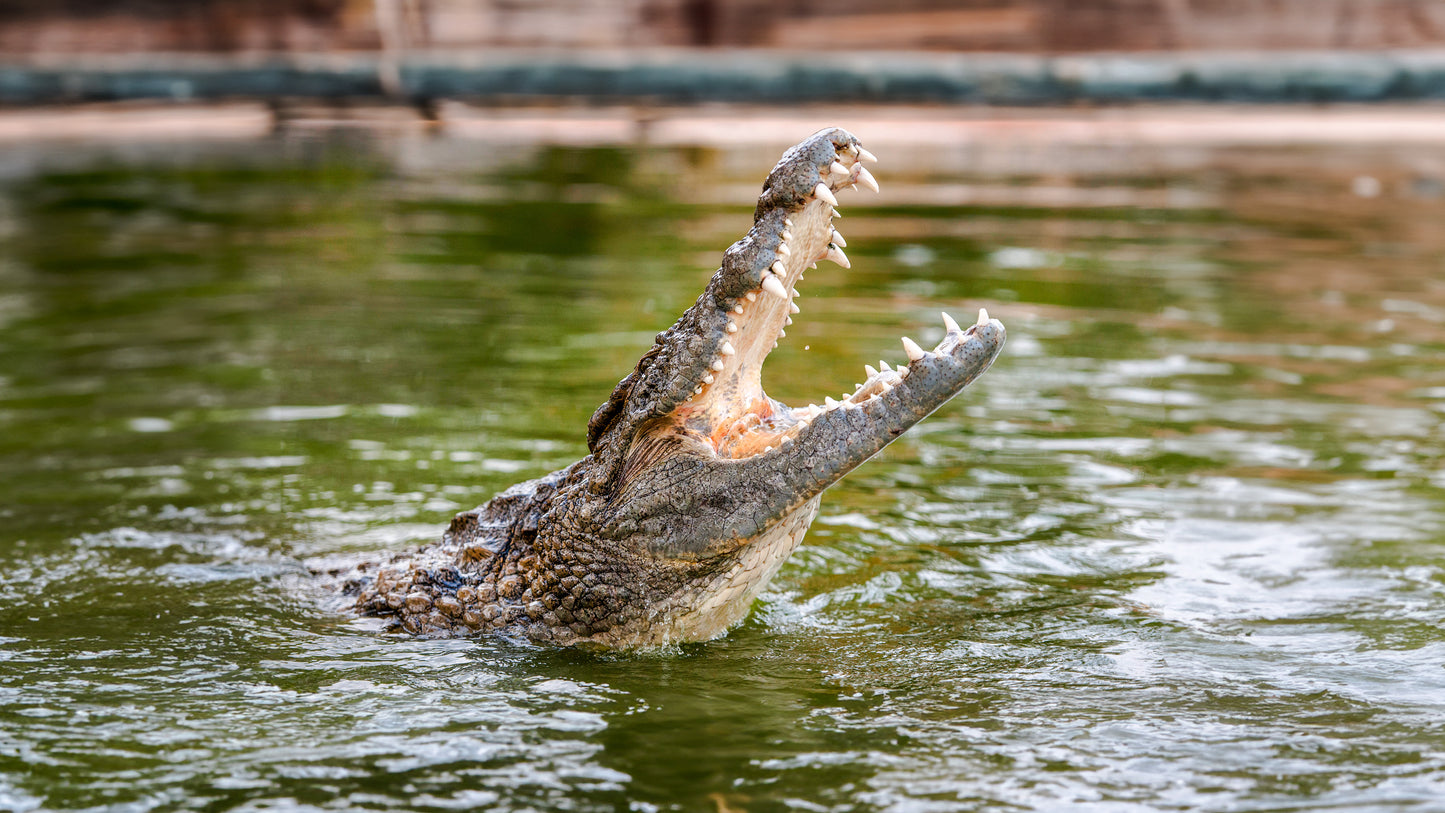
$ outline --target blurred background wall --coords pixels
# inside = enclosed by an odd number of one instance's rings
[[[150,52],[277,53],[384,49],[722,47],[1029,52],[1445,48],[1445,3],[1440,0],[893,0],[885,10],[866,0],[3,0],[0,4],[0,57]]]

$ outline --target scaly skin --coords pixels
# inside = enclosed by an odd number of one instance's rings
[[[1004,343],[1004,326],[984,314],[964,331],[945,315],[946,337],[930,352],[904,338],[908,366],[873,370],[853,396],[793,409],[765,395],[760,384],[761,365],[797,309],[795,284],[821,258],[849,265],[832,222],[837,190],[859,183],[877,189],[863,162],[875,160],[846,130],[828,128],[788,150],[767,178],[749,233],[724,253],[723,262],[694,306],[661,335],[588,422],[588,456],[564,470],[511,488],[484,506],[458,515],[440,542],[382,564],[363,565],[350,585],[360,612],[391,618],[408,633],[438,635],[508,632],[551,644],[638,648],[717,637],[738,621],[807,531],[824,490],[955,395],[989,367]]]

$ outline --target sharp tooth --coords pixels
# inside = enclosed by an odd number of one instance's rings
[[[915,361],[922,359],[925,355],[923,350],[910,338],[905,336],[901,338],[903,346],[910,360]]]
[[[763,452],[764,454],[768,453],[772,451],[774,447],[770,445],[766,445],[768,446],[765,446]]]
[[[786,266],[781,260],[774,262],[770,268],[771,271],[779,276],[786,276],[787,271]]]
[[[702,392],[702,388],[701,386],[697,386],[693,391],[695,395],[700,393]]]
[[[784,229],[781,234],[781,238],[784,242],[792,240],[792,235],[790,231],[786,229]]]
[[[837,217],[841,218],[843,216],[840,210],[835,208],[832,212],[832,217]]]
[[[779,331],[779,337],[786,337],[786,334],[785,330],[781,329]]]
[[[724,368],[724,362],[720,359],[718,359],[713,362],[711,366],[712,370],[721,372]]]
[[[792,436],[784,436],[780,442],[780,446],[792,443],[793,439]]]
[[[867,374],[870,379],[878,376],[879,372],[878,370],[870,365],[865,364],[865,370]]]
[[[830,396],[826,396],[825,399],[825,404],[828,409],[836,408],[839,402],[834,399]]]
[[[827,185],[823,183],[819,183],[815,188],[814,194],[818,199],[822,200],[831,206],[837,207],[838,203],[837,199]]]
[[[875,192],[879,192],[879,186],[876,180],[866,168],[859,166],[859,173],[858,182]]]
[[[827,259],[838,264],[846,269],[852,267],[845,253],[835,245],[830,244],[828,248]]]
[[[756,302],[756,293],[751,291],[745,294],[745,298],[750,302]]]
[[[786,257],[791,255],[791,250],[785,241],[777,246],[777,254],[780,256]]]
[[[734,312],[741,315],[744,311],[743,307],[741,303],[737,303],[734,307]]]
[[[781,298],[788,298],[787,291],[776,276],[766,276],[763,281],[762,286],[763,289]]]
[[[793,320],[789,317],[785,317],[785,326],[790,326],[793,324]]]
[[[890,371],[893,369],[885,360],[880,360],[880,369],[884,371]]]
[[[808,408],[809,419],[815,418],[822,413],[824,409],[815,404],[810,404]]]
[[[800,308],[793,301],[790,305],[790,312],[794,314],[800,313]]]
[[[789,229],[794,225],[790,218],[785,217],[783,223],[786,229],[787,228]]]
[[[703,378],[704,383],[711,384],[715,382],[715,377],[710,373],[706,373]]]
[[[978,326],[985,326],[989,323],[990,319],[986,309],[980,307],[978,320],[976,324]]]
[[[956,321],[951,316],[944,311],[942,315],[946,330],[949,333],[958,333],[962,331]]]
[[[724,356],[730,356],[735,355],[735,350],[729,341],[724,341],[720,348],[720,353]]]
[[[864,162],[871,163],[875,163],[879,160],[875,155],[859,145],[855,145],[857,146],[860,159]]]
[[[910,370],[909,369],[908,365],[900,365],[897,370],[901,378],[906,378]]]
[[[849,169],[839,162],[835,161],[830,165],[829,169],[833,174],[844,175],[849,174]]]
[[[737,333],[739,328],[735,322],[729,321],[726,327],[726,332],[731,333]]]
[[[847,244],[842,235],[835,229],[833,229],[831,237],[831,241],[841,247],[846,247]]]
[[[859,391],[863,387],[862,383],[856,383],[855,386],[855,392]]]
[[[816,269],[817,265],[816,261],[810,264],[810,269]]]

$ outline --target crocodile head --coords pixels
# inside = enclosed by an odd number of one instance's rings
[[[748,235],[730,247],[700,298],[653,345],[588,422],[589,455],[571,467],[507,491],[479,509],[459,515],[441,543],[382,566],[359,580],[358,606],[368,613],[393,616],[407,631],[437,634],[508,630],[550,643],[640,647],[715,637],[744,616],[752,600],[802,539],[824,490],[943,404],[987,369],[1004,344],[1004,326],[983,314],[965,329],[944,314],[945,337],[930,351],[905,338],[906,363],[893,369],[881,361],[849,397],[792,407],[766,395],[761,384],[761,368],[799,309],[794,300],[805,273],[821,259],[847,266],[843,239],[833,227],[837,191],[858,184],[878,188],[864,164],[876,159],[847,131],[828,128],[788,150],[766,179]]]
[[[717,633],[745,613],[748,603],[798,542],[815,512],[820,493],[961,391],[990,366],[1004,344],[1004,326],[980,310],[978,320],[964,329],[944,313],[945,337],[930,351],[904,337],[907,363],[894,368],[865,366],[867,377],[851,396],[792,407],[766,395],[761,384],[762,366],[800,310],[795,300],[805,274],[823,259],[848,267],[844,239],[834,227],[838,191],[859,184],[878,190],[866,164],[877,160],[849,132],[834,128],[818,132],[787,151],[766,179],[749,232],[725,252],[722,264],[698,300],[651,348],[590,421],[588,441],[594,463],[587,475],[590,492],[607,498],[597,514],[610,535],[680,566],[705,564],[715,580],[701,593],[701,605],[675,625],[688,639]]]

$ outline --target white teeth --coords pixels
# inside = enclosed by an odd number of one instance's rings
[[[879,374],[878,370],[870,365],[865,364],[865,370],[869,378],[875,377]]]
[[[792,235],[790,231],[786,229],[784,229],[781,234],[781,238],[784,242],[792,240]]]
[[[765,276],[762,285],[763,289],[781,298],[788,298],[787,291],[776,276]]]
[[[745,298],[750,302],[756,302],[756,293],[751,291],[745,294]]]
[[[791,255],[791,250],[785,241],[777,246],[777,255],[785,257]]]
[[[835,229],[833,229],[831,237],[831,241],[840,247],[846,247],[847,244],[842,235]]]
[[[889,371],[893,369],[885,360],[880,360],[880,369],[884,371]]]
[[[741,315],[744,311],[743,307],[741,303],[737,303],[734,307],[734,312]]]
[[[875,155],[859,145],[854,145],[857,146],[860,159],[865,162],[870,163],[875,163],[879,160]]]
[[[980,307],[978,321],[976,322],[976,326],[985,326],[989,323],[990,319],[986,309]]]
[[[785,217],[783,223],[786,228],[790,229],[793,225],[791,219]]]
[[[843,216],[840,210],[838,210],[835,208],[832,213],[832,217],[836,217],[840,218]]]
[[[855,386],[855,392],[856,392],[862,388],[862,383],[856,383]]]
[[[946,330],[949,333],[958,333],[962,331],[956,321],[947,313],[943,311],[942,315]]]
[[[830,164],[829,171],[834,174],[843,175],[849,174],[849,169],[839,162],[835,161]]]
[[[729,321],[726,327],[726,332],[731,333],[737,333],[739,328],[735,322]]]
[[[879,192],[879,186],[876,180],[866,168],[859,166],[859,173],[858,182],[875,192]]]
[[[786,337],[786,333],[785,330],[780,329],[779,332],[779,337]]]
[[[815,188],[814,194],[818,199],[822,200],[831,206],[837,207],[838,202],[835,196],[826,184],[820,182]]]
[[[902,378],[906,378],[909,372],[909,367],[906,365],[900,365],[897,369],[897,371]]]
[[[831,409],[837,407],[839,402],[830,396],[825,397],[825,404],[828,409]]]
[[[774,262],[770,268],[772,272],[780,276],[786,276],[787,271],[784,263],[780,260]]]
[[[795,302],[790,302],[790,312],[794,314],[800,313],[800,309]]]
[[[784,436],[780,442],[780,446],[792,443],[793,439],[792,436]]]
[[[713,362],[711,366],[712,370],[720,372],[724,369],[724,364],[721,359],[718,359]]]
[[[815,404],[810,404],[808,408],[809,415],[809,419],[815,418],[822,413],[824,409]]]
[[[785,317],[785,326],[791,326],[793,322],[793,320],[789,317]]]
[[[711,384],[715,382],[715,377],[710,373],[704,375],[703,380],[705,384]]]
[[[830,244],[828,248],[828,252],[825,258],[838,264],[846,269],[851,267],[849,260],[842,250],[835,245]]]
[[[720,353],[725,356],[730,356],[735,355],[735,350],[729,341],[724,341],[720,348]]]
[[[702,392],[702,388],[701,386],[697,386],[693,391],[695,395],[700,393]]]
[[[915,361],[922,359],[925,355],[923,350],[910,338],[905,336],[901,338],[903,346],[910,360]]]

